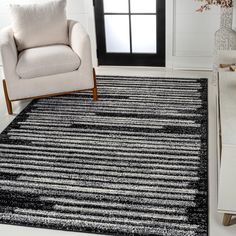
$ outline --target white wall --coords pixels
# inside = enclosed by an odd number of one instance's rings
[[[219,27],[219,8],[213,8],[209,11],[204,13],[198,13],[195,11],[200,4],[194,0],[166,0],[166,47],[166,66],[172,68],[205,69],[210,69],[212,64],[213,58],[212,59],[214,44],[214,33]],[[97,62],[96,57],[96,42],[95,31],[94,16],[92,0],[67,0],[68,4],[67,11],[68,17],[80,21],[89,32],[92,43],[94,66]],[[10,24],[10,18],[8,8],[8,4],[12,2],[28,3],[29,2],[44,2],[48,0],[0,0],[0,28]]]
[[[167,67],[190,69],[208,69],[212,67],[213,58],[214,42],[214,36],[215,32],[219,27],[220,20],[219,13],[219,8],[214,7],[209,11],[202,13],[196,12],[196,10],[199,6],[199,3],[194,0],[166,0],[167,7],[166,10],[166,16],[167,21],[166,25],[167,37],[167,44],[166,48],[167,56]]]

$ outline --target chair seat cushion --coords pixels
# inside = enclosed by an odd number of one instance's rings
[[[49,46],[33,48],[22,51],[19,55],[18,63],[16,69],[17,74],[22,78],[27,79],[32,78],[52,75],[70,72],[77,70],[79,67],[81,62],[78,56],[69,46],[63,45],[52,45],[54,46]]]

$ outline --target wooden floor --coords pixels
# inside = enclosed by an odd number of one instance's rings
[[[209,183],[210,188],[209,195],[210,204],[209,227],[209,236],[236,236],[236,224],[225,228],[222,224],[223,217],[222,214],[217,213],[217,176],[216,169],[217,171],[216,152],[216,136],[215,132],[216,122],[215,118],[216,108],[216,88],[212,79],[212,73],[208,72],[194,71],[177,71],[158,68],[144,68],[118,67],[102,67],[96,69],[97,75],[119,75],[142,76],[171,77],[194,78],[209,78],[209,172],[210,176]],[[77,233],[69,232],[48,230],[5,225],[0,225],[0,235],[7,236],[75,236],[92,235],[90,234]],[[14,116],[7,115],[2,86],[0,86],[0,131],[2,131],[27,104],[30,101],[16,102],[13,105]],[[1,73],[1,66],[0,68],[0,75]],[[0,84],[2,84],[1,80]]]

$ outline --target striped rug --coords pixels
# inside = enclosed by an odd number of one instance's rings
[[[82,93],[33,101],[7,128],[0,136],[0,223],[104,234],[122,235],[198,236],[208,235],[208,191],[207,122],[208,118],[207,103],[207,79],[153,78],[119,77],[100,76],[98,80],[99,102],[93,102],[89,93]]]

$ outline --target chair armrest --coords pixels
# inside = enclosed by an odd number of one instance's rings
[[[9,27],[5,28],[0,31],[0,52],[2,59],[4,75],[6,80],[10,80],[16,78],[16,67],[18,58],[18,54],[14,38],[12,29]]]
[[[93,66],[92,64],[91,45],[89,36],[83,27],[80,23],[72,20],[68,20],[69,32],[69,42],[72,49],[80,58],[81,60],[81,64],[79,68],[79,71],[84,72],[89,70],[89,73],[92,74],[92,70]]]

